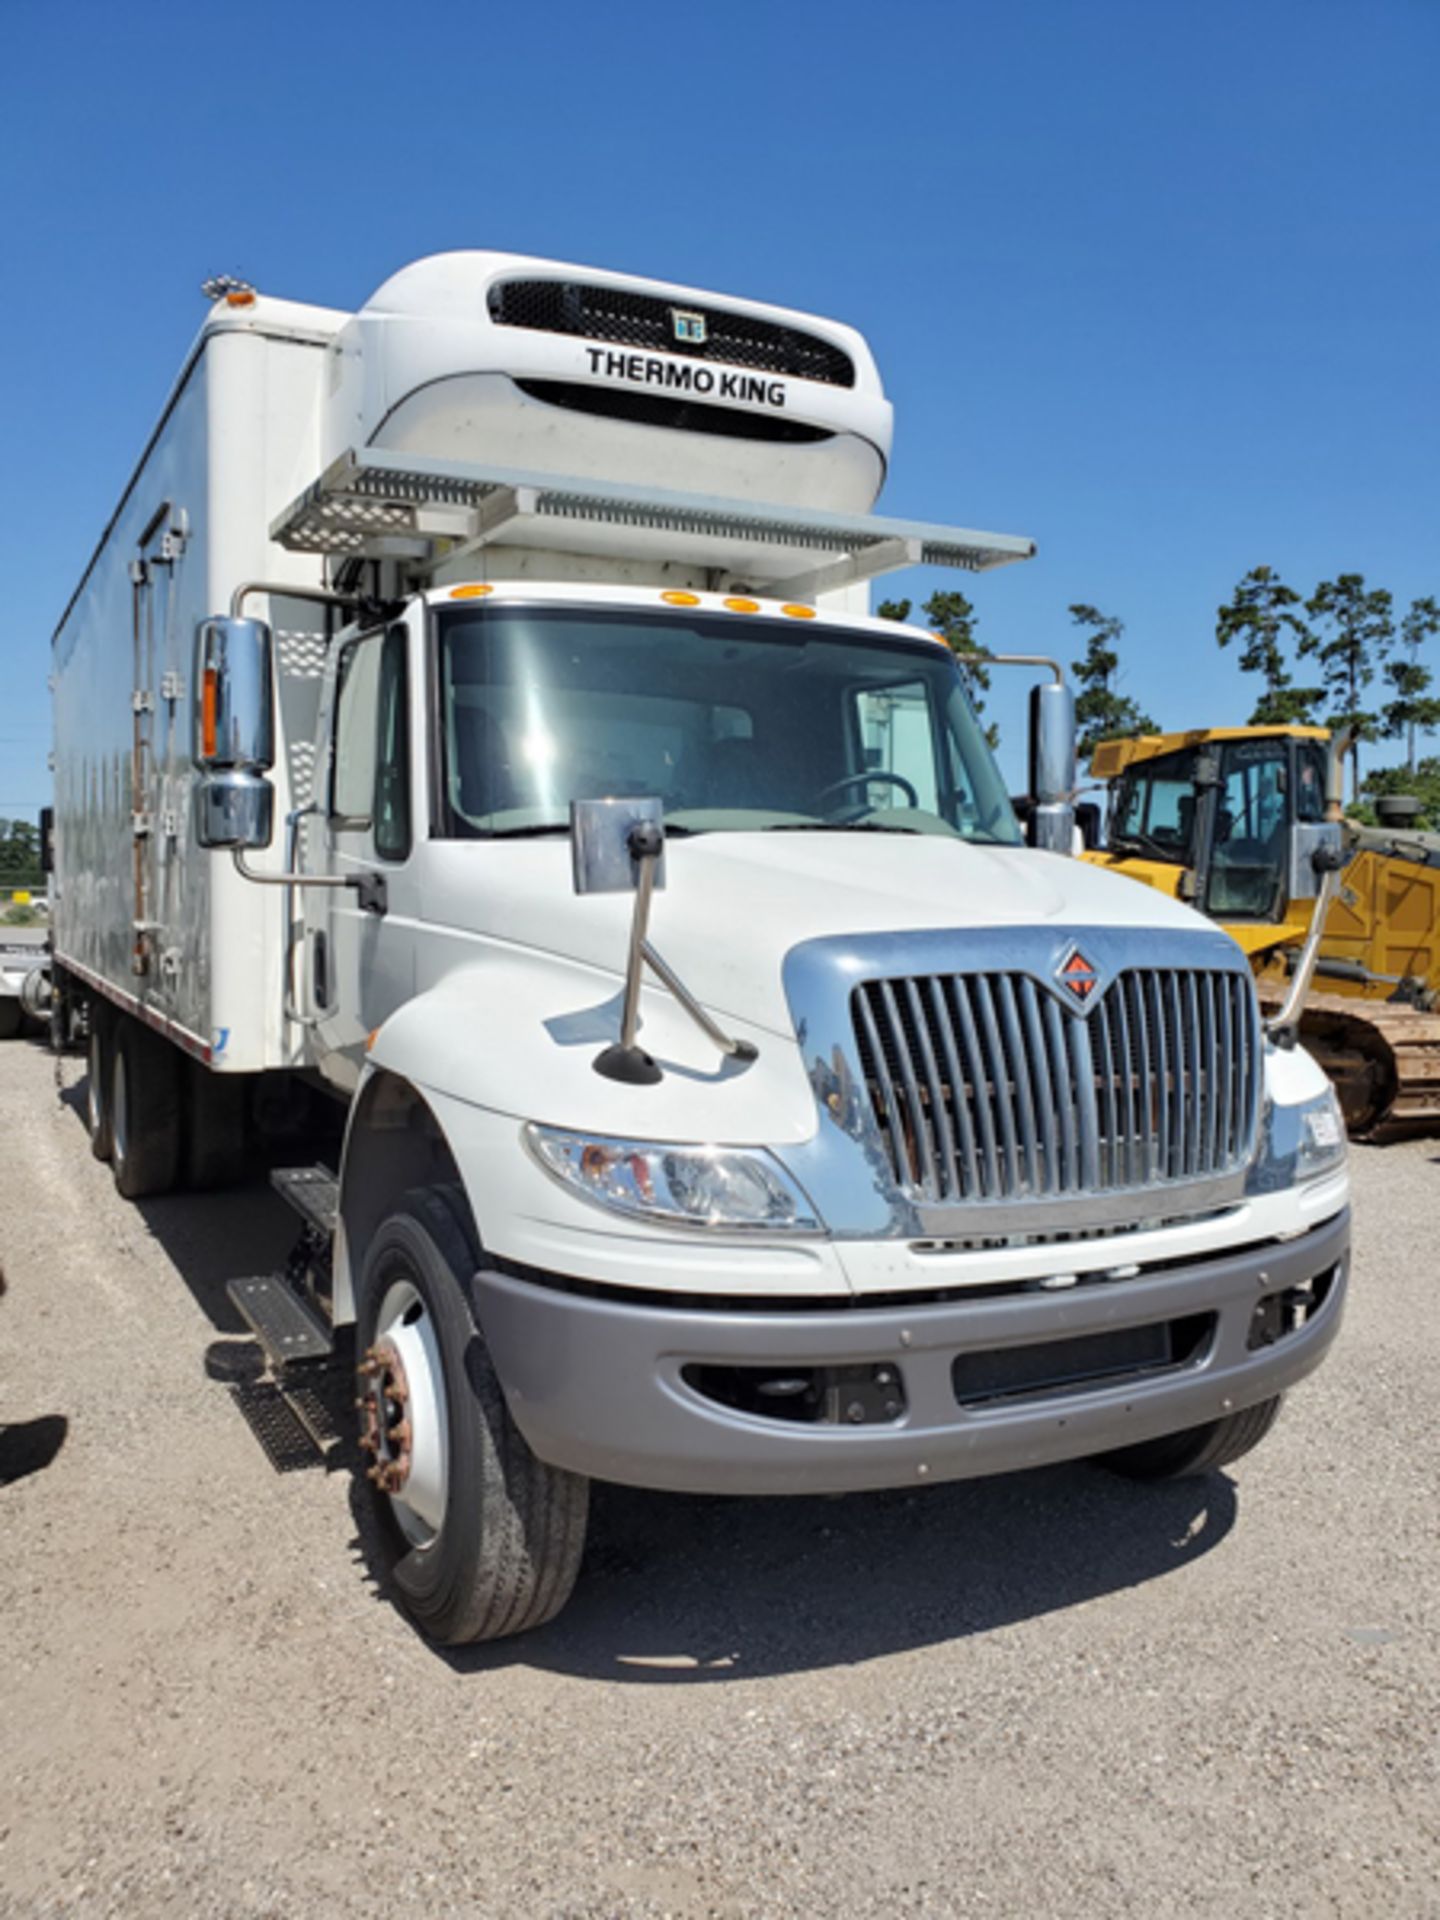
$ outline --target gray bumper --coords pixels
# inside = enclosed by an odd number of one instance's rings
[[[996,1474],[1084,1456],[1209,1422],[1286,1390],[1318,1365],[1338,1331],[1346,1288],[1349,1210],[1298,1239],[1063,1293],[1030,1292],[932,1305],[856,1305],[771,1313],[629,1304],[485,1270],[476,1279],[482,1329],[517,1423],[540,1458],[580,1473],[636,1486],[705,1493],[772,1494],[874,1489]],[[962,1406],[951,1369],[957,1358],[1116,1332],[1214,1314],[1213,1328],[1194,1360],[1168,1369]],[[709,1397],[683,1377],[683,1369],[773,1365],[780,1369],[885,1364],[902,1377],[907,1407],[898,1420],[857,1426],[800,1423],[737,1410]],[[1247,1346],[1258,1300],[1327,1275],[1329,1291],[1303,1326],[1254,1351]]]

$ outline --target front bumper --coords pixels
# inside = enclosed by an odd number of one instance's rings
[[[485,1269],[475,1277],[481,1326],[514,1417],[531,1448],[546,1462],[594,1477],[643,1487],[716,1494],[772,1494],[876,1489],[997,1474],[1098,1453],[1206,1423],[1282,1392],[1316,1368],[1338,1331],[1346,1288],[1350,1224],[1348,1208],[1298,1238],[1205,1257],[1130,1279],[1091,1282],[1061,1293],[1029,1289],[939,1303],[830,1303],[796,1312],[717,1309],[604,1295]],[[875,1366],[899,1374],[905,1405],[898,1417],[855,1426],[803,1422],[742,1410],[694,1384],[696,1370],[773,1368],[777,1371]],[[1087,1359],[1137,1328],[1195,1326],[1204,1322],[1204,1336],[1172,1364],[1143,1363],[1088,1382],[1013,1387],[983,1400],[957,1385],[957,1364],[972,1355],[1000,1356],[998,1377],[1015,1380],[1049,1343],[1088,1342]],[[1324,1296],[1302,1324],[1254,1347],[1257,1305],[1313,1282]]]

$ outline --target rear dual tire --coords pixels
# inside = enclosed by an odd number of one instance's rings
[[[114,1036],[109,1079],[110,1160],[117,1191],[129,1200],[166,1194],[175,1187],[180,1171],[182,1142],[180,1055],[172,1045],[132,1019],[124,1018]]]
[[[93,1155],[111,1163],[117,1189],[127,1198],[154,1197],[183,1184],[196,1191],[234,1184],[246,1170],[248,1081],[238,1076],[217,1074],[180,1054],[174,1046],[126,1014],[113,1014],[100,1003],[90,1007],[85,1117]]]

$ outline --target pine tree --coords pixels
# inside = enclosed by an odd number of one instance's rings
[[[1320,687],[1295,687],[1284,655],[1287,634],[1301,652],[1312,637],[1306,623],[1293,609],[1301,605],[1301,596],[1267,566],[1254,567],[1237,586],[1230,601],[1216,610],[1216,640],[1223,649],[1233,640],[1243,642],[1239,663],[1242,671],[1263,675],[1264,692],[1259,696],[1250,717],[1250,725],[1313,724],[1315,707],[1324,694]]]
[[[1299,651],[1316,655],[1331,708],[1325,722],[1333,729],[1349,728],[1358,743],[1351,757],[1353,798],[1358,796],[1360,781],[1359,742],[1376,740],[1381,730],[1381,717],[1361,704],[1366,692],[1389,654],[1394,641],[1393,598],[1386,589],[1367,590],[1363,574],[1353,573],[1319,585],[1305,607],[1312,621],[1326,623],[1320,631],[1313,629]]]
[[[1433,670],[1419,662],[1420,646],[1440,632],[1440,607],[1432,596],[1413,601],[1400,626],[1400,644],[1404,655],[1390,659],[1383,670],[1395,691],[1395,697],[1383,710],[1385,737],[1407,737],[1407,770],[1413,774],[1417,769],[1417,732],[1440,725],[1440,699],[1428,693],[1433,681]]]
[[[1082,689],[1076,701],[1076,717],[1080,730],[1077,753],[1084,762],[1101,741],[1157,731],[1157,723],[1141,710],[1134,700],[1118,693],[1114,684],[1119,668],[1119,643],[1125,624],[1086,604],[1073,604],[1068,610],[1077,625],[1090,630],[1084,659],[1072,662],[1072,669]]]

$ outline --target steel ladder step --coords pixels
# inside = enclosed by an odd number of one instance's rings
[[[338,1180],[330,1168],[318,1163],[307,1167],[276,1168],[271,1171],[271,1183],[275,1190],[299,1213],[306,1223],[328,1238],[334,1232],[338,1211]]]
[[[258,1339],[273,1367],[279,1368],[294,1362],[328,1357],[333,1352],[333,1331],[282,1274],[233,1279],[226,1283],[230,1299]]]

